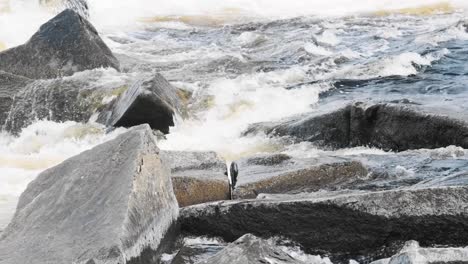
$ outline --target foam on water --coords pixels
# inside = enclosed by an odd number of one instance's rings
[[[450,0],[446,1],[434,0],[386,0],[370,2],[366,0],[332,0],[325,3],[321,1],[299,0],[288,1],[282,0],[278,1],[262,0],[228,0],[224,1],[210,0],[191,0],[179,1],[157,0],[137,0],[133,1],[121,0],[88,0],[90,11],[90,21],[101,31],[119,31],[131,29],[148,22],[165,22],[176,21],[188,24],[220,25],[235,22],[246,22],[246,19],[275,19],[310,15],[325,16],[339,16],[368,13],[391,14],[393,10],[411,14],[416,13],[419,9],[421,14],[431,14],[431,10],[435,12],[442,7],[445,11],[463,9],[468,7],[468,3],[463,0]],[[54,8],[46,8],[39,5],[38,1],[8,0],[0,0],[0,40],[10,47],[23,43],[37,30],[39,26],[54,15],[58,10]]]
[[[95,124],[81,124],[73,122],[58,123],[47,121],[39,121],[34,124],[22,130],[21,134],[17,137],[4,133],[0,134],[0,230],[6,225],[12,216],[18,197],[24,190],[29,182],[35,178],[42,171],[50,167],[58,164],[64,160],[90,148],[96,145],[111,139],[126,130],[124,129],[116,129],[112,133],[106,134],[103,126]]]
[[[213,81],[206,90],[213,98],[209,109],[201,114],[200,118],[187,121],[176,126],[167,137],[169,139],[160,143],[161,148],[166,149],[189,150],[214,150],[229,160],[233,160],[242,156],[259,152],[270,152],[278,150],[280,146],[273,140],[263,136],[249,137],[240,137],[241,133],[252,123],[271,120],[305,112],[310,109],[310,105],[317,102],[322,88],[312,85],[299,89],[287,90],[283,88],[289,84],[298,82],[304,79],[306,73],[304,68],[294,67],[288,70],[254,74],[256,75],[242,75],[234,79],[223,78]],[[298,100],[298,98],[307,98],[307,100]]]
[[[310,81],[333,79],[363,79],[397,75],[406,76],[417,74],[423,67],[430,67],[450,54],[448,50],[441,49],[424,53],[417,49],[402,50],[392,45],[392,41],[417,33],[415,42],[419,45],[429,44],[435,46],[444,41],[455,39],[468,39],[468,34],[462,26],[450,26],[459,18],[438,16],[439,12],[449,13],[468,6],[465,0],[383,0],[379,1],[357,0],[330,0],[325,2],[316,0],[223,0],[190,0],[178,1],[156,0],[89,0],[90,19],[114,52],[157,65],[164,71],[166,63],[185,72],[193,60],[201,64],[229,57],[235,58],[241,63],[272,61],[278,68],[229,75],[225,72],[203,72],[195,82],[173,79],[175,86],[189,89],[195,94],[207,99],[205,104],[190,119],[178,123],[164,141],[159,143],[160,148],[178,150],[214,150],[230,161],[250,154],[279,151],[298,157],[317,156],[327,153],[307,143],[289,146],[280,140],[271,139],[264,135],[241,137],[241,133],[252,123],[276,120],[297,114],[314,111],[313,107],[319,100],[320,93],[330,88],[329,84],[316,84]],[[0,135],[0,229],[8,222],[18,197],[28,183],[41,171],[113,137],[124,130],[118,130],[106,135],[102,127],[95,125],[80,125],[73,122],[59,123],[40,121],[23,130],[18,138],[4,133]],[[46,21],[56,14],[57,9],[40,6],[36,0],[0,0],[0,50],[24,43]],[[299,16],[313,16],[302,26],[310,26],[310,32],[300,28],[282,28],[281,23],[273,25],[278,31],[266,29],[262,32],[242,31],[220,32],[225,24],[292,18]],[[138,73],[120,73],[110,70],[98,82],[120,83]],[[354,148],[332,152],[337,155],[386,154],[382,150],[367,148]],[[420,24],[407,17],[394,24],[386,20],[415,13],[440,17]],[[195,39],[200,30],[208,40],[187,41],[192,35]],[[132,43],[127,45],[110,40],[117,35]],[[343,61],[356,60],[356,64],[339,64]],[[369,17],[378,18],[366,28]],[[90,72],[84,72],[68,78],[77,78]],[[283,89],[300,84],[298,89]],[[298,54],[299,60],[288,60]],[[359,32],[359,37],[352,36],[353,32]],[[317,17],[327,18],[319,23]],[[363,13],[362,22],[357,18]],[[333,20],[337,15],[345,17]],[[363,35],[370,39],[358,39]],[[211,41],[206,46],[202,41]],[[376,14],[389,17],[375,17]],[[156,31],[161,34],[150,35]],[[208,25],[209,31],[203,31]]]

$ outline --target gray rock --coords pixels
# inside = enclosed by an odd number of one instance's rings
[[[261,239],[249,234],[243,236],[212,257],[204,261],[200,262],[200,264],[218,264],[222,263],[237,264],[251,264],[264,263],[287,264],[306,264],[303,262],[294,258],[269,241]]]
[[[276,136],[288,136],[297,141],[309,141],[321,146],[340,148],[360,146],[372,146],[386,150],[401,151],[412,149],[431,148],[437,148],[455,145],[468,148],[468,123],[467,118],[451,117],[434,111],[411,105],[389,104],[379,104],[369,105],[362,103],[356,103],[346,107],[324,113],[317,113],[306,116],[295,117],[287,121],[281,122],[257,124],[251,126],[244,134],[249,134],[261,132]]]
[[[0,98],[0,105],[5,105],[5,116],[0,116],[0,123],[3,129],[14,134],[20,133],[21,129],[31,124],[37,120],[48,120],[58,122],[72,121],[79,122],[88,122],[93,114],[103,110],[106,105],[103,99],[107,97],[111,97],[125,86],[124,83],[106,84],[100,84],[99,80],[102,76],[102,72],[88,72],[85,76],[74,76],[61,79],[37,80],[29,83],[22,89],[16,92],[12,98],[8,97]],[[106,85],[111,85],[116,87],[109,87]]]
[[[406,241],[414,239],[419,241],[422,246],[442,245],[465,246],[468,242],[468,187],[446,187],[438,188],[398,190],[375,192],[323,192],[299,195],[259,195],[264,199],[218,202],[181,208],[181,229],[189,234],[219,236],[231,242],[248,233],[263,237],[281,236],[300,243],[307,253],[322,255],[330,255],[333,261],[343,263],[351,259],[366,262],[391,256],[397,252]]]
[[[150,249],[156,252],[166,245],[163,241],[176,220],[178,213],[178,206],[172,190],[169,167],[160,159],[159,151],[148,125],[134,128],[112,140],[65,161],[61,164],[45,171],[29,184],[25,192],[21,196],[13,219],[0,238],[0,264],[33,263],[61,263],[138,263],[134,260],[142,261],[142,254],[150,259],[146,254]]]
[[[34,79],[45,79],[71,75],[77,72],[95,68],[108,67],[119,69],[119,63],[110,50],[99,36],[95,28],[84,18],[72,10],[67,9],[40,27],[38,32],[34,34],[28,42],[20,46],[4,51],[0,53],[0,70]]]
[[[226,170],[226,162],[219,157],[215,152],[195,152],[173,151],[163,151],[161,154],[162,159],[171,166],[172,178],[175,193],[180,207],[214,201],[225,200],[230,200],[230,191],[228,178],[225,174]]]
[[[322,190],[334,190],[345,187],[366,179],[369,173],[365,166],[359,162],[350,160],[331,158],[313,159],[315,158],[293,158],[283,154],[266,155],[256,156],[237,161],[239,169],[238,182],[233,193],[234,198],[242,199],[255,198],[258,194],[263,193],[275,194],[276,193],[293,193],[308,192]]]
[[[169,133],[169,127],[174,125],[174,115],[179,114],[182,106],[176,90],[161,74],[157,74],[153,77],[146,80],[138,81],[123,94],[120,97],[114,104],[101,114],[98,120],[103,123],[109,126],[122,127],[130,127],[147,123],[153,128],[161,131],[166,134]]]
[[[0,71],[0,126],[4,123],[8,116],[8,114],[13,103],[14,98],[16,93],[25,87],[28,83],[32,82],[32,80],[19,76],[12,74],[6,72]]]
[[[414,241],[409,241],[399,253],[394,256],[390,258],[380,260],[372,262],[371,264],[412,264],[447,263],[445,264],[452,263],[468,263],[468,248],[424,248],[420,247],[418,242]]]

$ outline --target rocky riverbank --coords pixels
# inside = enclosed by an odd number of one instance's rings
[[[289,148],[268,149],[267,153],[243,153],[242,157],[229,160],[213,151],[160,150],[160,144],[179,120],[196,115],[190,111],[210,105],[210,96],[193,99],[196,95],[170,82],[157,70],[129,75],[116,81],[103,81],[106,71],[126,73],[135,62],[113,53],[88,19],[89,14],[86,2],[63,3],[70,7],[43,25],[25,44],[0,52],[0,122],[4,131],[15,135],[37,120],[66,121],[100,123],[108,132],[122,126],[129,129],[114,139],[81,153],[41,173],[21,195],[13,218],[7,228],[0,232],[0,264],[35,263],[119,264],[130,263],[202,264],[255,263],[299,264],[306,263],[372,263],[376,264],[431,263],[468,263],[468,156],[468,118],[465,112],[455,112],[443,107],[413,103],[405,99],[388,101],[361,100],[272,122],[252,123],[241,135],[246,139],[262,135],[276,143],[284,143]],[[305,145],[321,150],[317,155],[296,155],[293,150]],[[379,153],[346,153],[360,147],[379,148]],[[335,87],[354,86],[355,82],[342,80]],[[239,28],[235,30],[255,30],[261,26],[251,23],[249,29]],[[268,40],[257,39],[249,45],[259,45]],[[232,105],[230,115],[235,115],[237,110]],[[333,97],[332,92],[321,97]]]

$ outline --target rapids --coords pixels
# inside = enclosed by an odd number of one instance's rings
[[[324,152],[306,144],[292,145],[287,141],[271,139],[261,135],[248,137],[240,136],[248,125],[256,122],[271,121],[295,115],[324,109],[354,100],[392,101],[404,98],[415,103],[445,108],[458,112],[467,111],[467,89],[463,86],[467,82],[468,36],[467,29],[464,25],[468,5],[464,0],[439,1],[417,0],[386,0],[382,1],[348,0],[312,1],[308,0],[278,1],[264,0],[192,0],[176,1],[154,0],[89,0],[90,19],[122,64],[124,72],[101,70],[107,79],[125,80],[129,75],[144,74],[159,71],[175,86],[192,94],[189,104],[189,118],[180,118],[165,140],[159,142],[160,148],[175,150],[214,150],[229,161],[255,153],[281,151],[296,156],[315,156]],[[18,197],[28,184],[38,173],[98,144],[113,138],[126,130],[121,128],[107,134],[104,128],[93,123],[79,124],[73,122],[59,123],[39,120],[18,135],[0,134],[0,229],[6,226],[14,211]],[[0,50],[24,43],[43,24],[61,8],[51,5],[41,5],[31,0],[0,0]],[[357,148],[337,151],[337,155],[387,155],[381,149]],[[393,163],[385,165],[410,174],[410,169],[401,166],[397,158]]]

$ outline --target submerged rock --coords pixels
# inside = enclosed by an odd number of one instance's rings
[[[144,263],[143,257],[148,257],[147,262],[159,254],[151,255],[148,251],[157,252],[165,246],[164,240],[177,218],[178,212],[177,202],[172,190],[169,168],[161,161],[158,148],[149,127],[147,125],[134,128],[112,140],[65,161],[61,164],[42,173],[30,184],[21,196],[13,219],[0,238],[0,264],[33,263],[116,263]]]
[[[45,79],[71,75],[77,72],[95,68],[108,67],[119,69],[119,63],[110,50],[99,36],[95,28],[84,18],[74,11],[67,9],[40,27],[38,32],[34,34],[28,42],[20,46],[4,51],[0,53],[0,70],[34,79]]]
[[[0,119],[3,129],[14,134],[19,133],[21,129],[31,124],[37,120],[47,120],[58,122],[72,121],[87,123],[93,115],[106,107],[105,98],[114,96],[113,94],[120,89],[121,83],[111,84],[100,84],[99,80],[102,76],[101,72],[96,72],[87,72],[85,76],[74,76],[61,79],[39,80],[27,83],[25,87],[16,92],[12,98],[0,98],[0,104],[5,104],[6,108],[5,116]],[[10,93],[14,90],[10,88]],[[108,85],[113,86],[117,87],[108,87]]]
[[[170,262],[172,264],[196,264],[209,258],[216,254],[220,251],[226,247],[225,243],[220,241],[204,239],[205,238],[185,238],[183,245]]]
[[[418,242],[414,241],[409,241],[399,253],[394,256],[390,258],[380,260],[370,263],[373,264],[413,264],[434,263],[443,264],[468,263],[468,248],[421,248]]]
[[[251,264],[264,263],[287,264],[305,264],[305,263],[291,256],[269,241],[261,239],[249,234],[243,236],[212,257],[204,261],[201,261],[200,264],[219,264],[223,263],[236,264]]]
[[[130,127],[147,123],[154,129],[159,130],[165,134],[169,133],[169,127],[174,125],[174,115],[180,114],[181,104],[180,99],[177,94],[177,90],[160,74],[157,74],[153,77],[146,80],[138,81],[123,94],[120,97],[115,103],[100,115],[99,121],[109,126],[120,127]]]
[[[415,106],[394,104],[380,104],[368,105],[361,102],[330,112],[297,117],[285,122],[257,124],[251,126],[245,133],[246,135],[261,131],[273,136],[288,136],[298,141],[309,141],[321,146],[336,148],[363,146],[371,146],[387,150],[400,151],[425,148],[438,148],[453,145],[468,148],[468,123],[466,119],[453,118]]]
[[[394,255],[404,242],[414,239],[420,242],[422,246],[442,245],[465,246],[468,242],[468,192],[466,187],[446,187],[438,188],[399,190],[366,193],[360,192],[331,192],[296,195],[260,195],[265,199],[222,202],[191,206],[181,209],[181,229],[189,234],[218,236],[232,242],[245,234],[251,233],[263,237],[281,236],[299,243],[307,253],[331,256],[332,260],[338,263],[346,262],[351,258],[365,262]]]
[[[255,198],[258,194],[263,193],[275,194],[276,193],[293,193],[308,192],[329,189],[338,189],[367,178],[368,172],[365,166],[359,162],[334,159],[323,160],[302,158],[304,159],[292,158],[283,154],[272,154],[252,157],[237,161],[240,172],[238,178],[238,183],[233,193],[233,197],[242,199]]]
[[[6,72],[0,71],[0,127],[4,123],[8,116],[8,114],[13,103],[16,93],[25,87],[29,83],[33,81],[29,79],[19,76],[12,74]]]
[[[160,154],[165,162],[171,166],[172,180],[175,194],[177,198],[180,207],[214,201],[225,200],[230,200],[230,190],[228,178],[225,174],[226,170],[226,162],[219,157],[215,152],[194,152],[172,151],[164,151]]]

